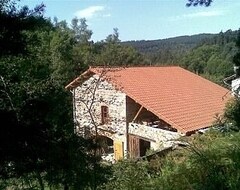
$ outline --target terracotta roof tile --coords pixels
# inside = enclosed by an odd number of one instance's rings
[[[226,89],[195,74],[182,68],[173,66],[175,67],[135,67],[112,69],[108,69],[104,76],[117,86],[130,97],[150,111],[157,115],[160,118],[164,120],[175,128],[184,133],[211,126],[215,119],[216,114],[222,114],[226,103],[230,99],[230,95]],[[91,72],[98,73],[102,72],[103,68],[90,68]]]

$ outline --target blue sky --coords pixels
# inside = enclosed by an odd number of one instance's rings
[[[118,28],[119,30],[121,41],[134,40],[148,40],[161,39],[184,35],[189,35],[203,33],[218,33],[229,29],[236,30],[240,28],[240,0],[214,0],[213,4],[209,7],[193,7],[187,8],[185,5],[188,0],[21,0],[21,3],[31,7],[42,2],[46,5],[45,16],[52,18],[55,16],[60,20],[65,20],[70,24],[71,19],[75,17],[81,18],[86,17],[89,28],[93,31],[92,40],[97,41],[105,39],[107,35],[111,34],[114,28]]]

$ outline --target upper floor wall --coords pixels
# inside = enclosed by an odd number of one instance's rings
[[[113,85],[99,77],[98,75],[94,75],[87,80],[81,85],[74,89],[74,110],[75,120],[77,124],[77,132],[81,133],[81,129],[82,130],[87,127],[93,132],[97,126],[99,132],[107,131],[105,135],[113,139],[115,138],[115,134],[121,135],[125,134],[126,130],[126,95],[120,91],[116,90]],[[112,135],[108,133],[108,132],[112,133]]]

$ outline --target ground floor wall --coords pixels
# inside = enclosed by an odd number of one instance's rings
[[[106,160],[112,162],[128,157],[132,158],[136,158],[144,156],[148,150],[152,150],[157,151],[174,145],[176,139],[180,138],[182,135],[179,133],[151,127],[135,123],[129,123],[128,128],[125,133],[119,133],[109,130],[107,126],[98,126],[98,136],[104,136],[113,140],[113,152],[103,157]],[[92,131],[92,132],[94,136],[94,131]]]

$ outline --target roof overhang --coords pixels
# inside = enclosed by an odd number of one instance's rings
[[[91,69],[90,67],[88,70],[84,72],[79,76],[67,85],[66,84],[65,89],[70,90],[74,89],[75,88],[81,84],[86,80],[92,76],[93,74],[94,76],[94,73]]]

